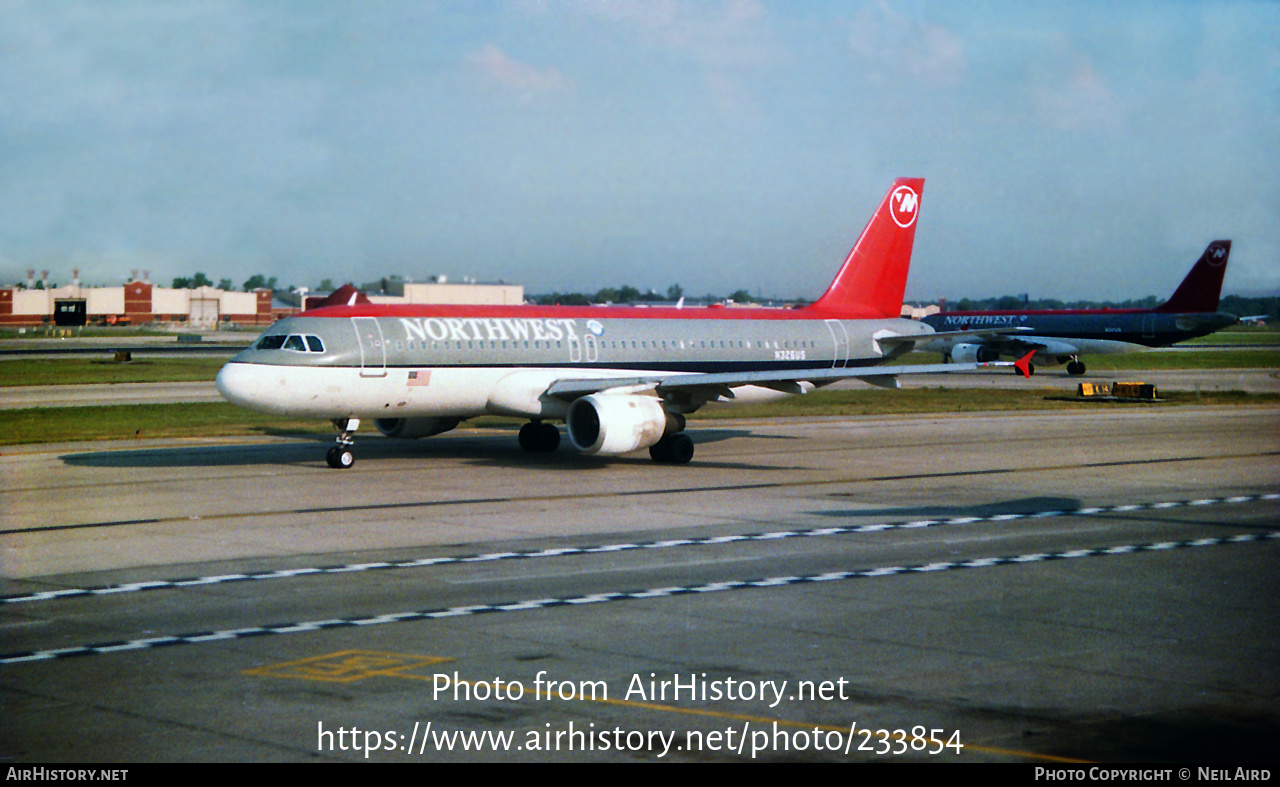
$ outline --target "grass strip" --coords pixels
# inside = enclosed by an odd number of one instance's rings
[[[227,358],[151,358],[116,363],[107,357],[103,359],[78,358],[56,359],[20,359],[0,361],[0,387],[24,386],[213,381]]]
[[[1057,389],[1002,390],[931,388],[927,389],[818,391],[762,404],[710,406],[692,415],[691,421],[738,419],[903,415],[927,413],[971,413],[1001,411],[1054,411],[1106,407],[1159,407],[1189,405],[1273,405],[1280,401],[1280,395],[1238,392],[1177,392],[1164,394],[1161,402],[1087,402],[1074,399],[1073,393]],[[226,403],[194,403],[188,404],[39,408],[0,411],[0,445],[72,442],[80,441],[263,435],[323,439],[335,433],[326,420],[286,418],[251,412]],[[482,417],[464,423],[462,428],[486,427],[513,428],[523,423],[522,419]],[[366,423],[361,432],[373,434],[372,424]]]

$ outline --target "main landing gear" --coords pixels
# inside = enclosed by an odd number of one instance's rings
[[[670,413],[668,427],[670,431],[666,432],[660,440],[649,448],[650,457],[657,463],[670,464],[686,464],[690,462],[694,453],[694,444],[690,437],[684,433],[686,422],[684,415],[677,413]]]
[[[561,438],[559,430],[552,424],[539,421],[531,421],[520,428],[518,436],[519,445],[526,451],[544,453],[554,452],[558,448]]]
[[[664,436],[649,449],[650,455],[655,462],[670,464],[686,464],[690,462],[694,453],[694,443],[688,435],[682,432],[676,432]]]
[[[359,419],[335,419],[331,422],[340,432],[336,439],[337,444],[326,453],[326,461],[331,468],[338,469],[348,469],[354,464],[355,458],[352,449],[354,442],[353,435],[359,426]]]

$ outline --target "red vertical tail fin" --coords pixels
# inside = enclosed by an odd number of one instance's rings
[[[924,180],[920,178],[899,178],[894,183],[853,247],[829,288],[810,308],[840,316],[859,318],[899,317],[908,273]]]
[[[367,296],[353,285],[349,283],[340,287],[324,298],[308,298],[304,310],[333,306],[348,306],[372,303]]]
[[[1208,313],[1217,311],[1227,263],[1231,246],[1231,240],[1219,240],[1211,243],[1169,300],[1154,310],[1164,313]]]

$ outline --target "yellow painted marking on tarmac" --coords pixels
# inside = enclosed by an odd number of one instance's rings
[[[417,668],[452,661],[452,658],[388,653],[358,650],[347,650],[319,656],[246,670],[242,674],[276,678],[284,678],[324,682],[347,683],[378,677],[426,679],[409,671]]]

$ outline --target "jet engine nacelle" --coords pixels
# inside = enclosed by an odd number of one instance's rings
[[[958,363],[985,363],[997,361],[1000,357],[998,352],[981,344],[967,343],[957,343],[951,351],[951,361]]]
[[[574,447],[585,453],[610,455],[623,454],[651,446],[658,442],[667,431],[680,431],[677,420],[666,413],[657,398],[628,394],[595,394],[575,400],[569,408],[566,420],[568,434]]]
[[[376,427],[381,434],[391,438],[412,439],[433,436],[454,429],[462,419],[453,417],[437,418],[377,419],[375,423]]]

